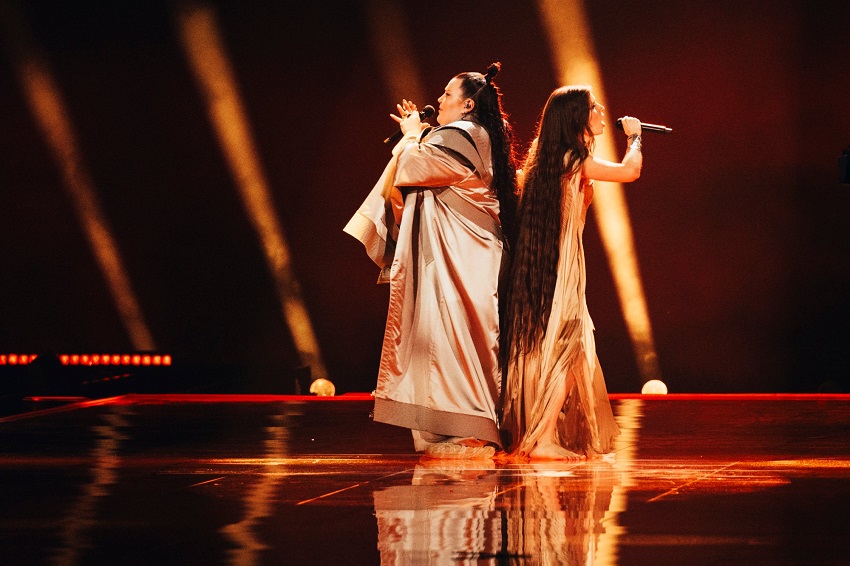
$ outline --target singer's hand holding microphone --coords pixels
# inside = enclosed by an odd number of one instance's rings
[[[426,105],[421,111],[416,111],[416,105],[409,101],[403,99],[402,104],[397,105],[399,115],[390,114],[391,118],[399,123],[400,130],[396,132],[384,140],[384,143],[396,143],[404,135],[411,131],[419,132],[429,125],[420,123],[424,120],[434,115],[435,111],[434,107],[430,105]]]
[[[653,124],[642,123],[637,118],[626,116],[615,121],[617,128],[624,131],[628,138],[629,149],[641,151],[642,147],[642,132],[647,131],[667,134],[672,132],[672,129],[667,127]]]
[[[617,120],[616,125],[618,129],[626,131],[627,136],[633,133],[641,134],[641,132],[652,132],[665,134],[672,133],[672,128],[661,125],[638,122],[640,129],[636,132],[631,132],[624,130],[623,121],[628,119],[631,120],[637,120],[629,117],[625,117]]]
[[[624,131],[627,136],[641,135],[642,131],[642,124],[637,118],[626,116],[625,117],[619,118],[616,123],[618,128]]]

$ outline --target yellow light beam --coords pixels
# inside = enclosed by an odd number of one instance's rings
[[[89,173],[78,145],[72,123],[67,113],[64,102],[47,63],[39,51],[27,30],[26,22],[16,8],[4,2],[0,10],[0,17],[9,50],[12,54],[19,81],[27,102],[46,140],[64,179],[64,186],[87,238],[96,261],[106,281],[117,309],[135,350],[155,350],[156,346],[144,318],[123,263],[119,250],[102,209]]]
[[[410,33],[402,10],[397,1],[391,0],[368,0],[366,7],[372,48],[378,59],[384,82],[394,103],[400,103],[403,98],[414,102],[422,108],[427,103],[421,83],[420,73],[412,52]]]
[[[277,215],[255,146],[236,81],[221,36],[213,9],[202,3],[180,5],[177,16],[180,36],[196,79],[205,99],[209,115],[239,191],[247,213],[261,241],[269,269],[274,279],[282,310],[303,364],[311,367],[313,377],[327,377],[327,373],[306,307],[303,300],[300,286],[292,270],[290,251]]]
[[[608,258],[635,353],[638,367],[643,380],[660,379],[660,372],[644,293],[639,272],[630,221],[621,183],[597,182],[594,209],[601,236]],[[560,79],[562,84],[590,84],[599,99],[607,100],[582,0],[538,0],[539,9]],[[597,156],[618,162],[613,136],[610,128],[601,136],[597,136]]]

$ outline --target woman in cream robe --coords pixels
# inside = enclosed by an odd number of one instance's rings
[[[499,360],[499,283],[506,255],[501,223],[502,202],[494,185],[494,164],[506,154],[494,149],[492,129],[487,127],[486,113],[497,115],[501,129],[505,127],[498,95],[487,74],[465,73],[453,78],[440,98],[439,127],[422,132],[415,106],[407,101],[400,105],[398,120],[405,135],[393,150],[393,156],[378,184],[344,230],[364,243],[370,256],[383,269],[382,277],[390,282],[389,306],[375,395],[374,420],[412,429],[416,449],[432,451],[434,443],[451,449],[452,456],[492,456],[494,446],[501,446],[498,426],[501,379]],[[511,180],[507,197],[515,199],[515,169]],[[500,139],[502,151],[506,140]]]

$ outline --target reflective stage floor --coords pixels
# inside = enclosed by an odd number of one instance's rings
[[[850,564],[850,396],[703,395],[611,396],[622,432],[613,460],[571,464],[425,460],[413,453],[410,432],[370,421],[371,400],[364,394],[329,398],[266,396],[129,395],[0,418],[0,563],[5,564],[620,564]]]

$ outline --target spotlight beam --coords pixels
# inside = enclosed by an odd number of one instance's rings
[[[661,377],[644,293],[639,272],[633,236],[622,184],[609,182],[596,182],[594,211],[620,300],[623,313],[633,346],[639,371],[644,382]],[[548,37],[561,84],[591,84],[598,98],[606,100],[603,83],[583,5],[580,0],[538,0],[538,6]],[[613,128],[609,128],[603,135],[597,137],[597,152],[601,157],[616,161],[617,152],[612,133]]]
[[[124,265],[116,242],[101,206],[92,180],[87,168],[62,97],[48,64],[28,32],[26,22],[16,8],[4,2],[0,8],[0,23],[15,65],[23,93],[64,179],[64,185],[97,263],[106,281],[121,319],[135,350],[157,350],[155,342],[145,320]]]
[[[313,377],[328,377],[298,281],[293,272],[289,247],[279,222],[268,184],[261,166],[235,77],[221,37],[213,9],[202,3],[189,3],[180,6],[177,16],[180,36],[191,67],[206,103],[209,116],[249,217],[261,241],[269,269],[274,279],[283,314],[303,364],[311,367]]]
[[[394,104],[404,99],[411,100],[423,107],[426,102],[419,71],[414,59],[410,33],[402,10],[397,1],[387,0],[368,0],[366,7],[372,48],[378,59],[383,80]]]

